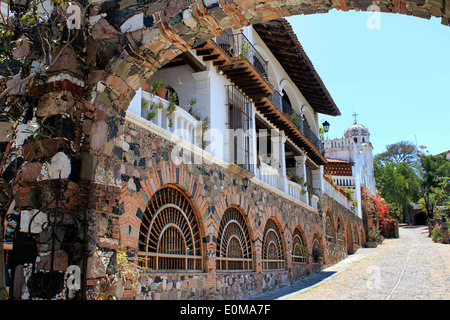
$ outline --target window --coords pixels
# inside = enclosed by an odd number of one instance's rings
[[[322,259],[322,252],[320,243],[318,239],[316,238],[315,238],[312,245],[312,262],[315,263],[321,263]]]
[[[253,265],[251,240],[246,223],[242,214],[237,208],[231,207],[226,210],[222,218],[218,234],[216,258],[217,264],[217,270],[252,270]]]
[[[345,241],[345,232],[342,225],[341,218],[338,218],[337,233],[337,239],[339,243],[343,244]]]
[[[264,231],[263,246],[263,269],[284,269],[285,266],[284,253],[280,233],[278,227],[274,221],[271,219],[267,221],[266,226]]]
[[[292,262],[299,263],[306,263],[307,261],[307,248],[305,244],[304,245],[303,237],[299,229],[295,229],[293,237],[292,256]]]
[[[329,242],[335,242],[334,228],[333,225],[334,225],[331,218],[329,214],[327,214],[326,219],[326,240]]]
[[[232,86],[227,86],[228,118],[228,133],[227,140],[229,143],[229,154],[228,158],[229,162],[234,163],[251,172],[254,172],[254,164],[252,164],[252,133],[253,129],[252,112],[252,106],[251,101],[242,94],[239,90]]]
[[[359,245],[359,237],[358,232],[355,226],[353,236],[354,243],[355,245]]]
[[[202,250],[201,237],[197,219],[194,211],[188,199],[179,191],[172,187],[166,187],[156,192],[149,202],[147,209],[143,215],[140,229],[139,246],[140,265],[155,270],[202,270]]]

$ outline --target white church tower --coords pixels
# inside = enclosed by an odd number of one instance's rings
[[[373,147],[370,141],[370,134],[367,128],[362,125],[357,123],[356,118],[356,114],[354,114],[355,118],[354,122],[344,133],[344,138],[324,141],[325,151],[325,158],[330,161],[324,168],[324,172],[331,175],[336,183],[342,187],[353,190],[353,199],[358,201],[357,215],[362,218],[361,205],[361,186],[363,185],[368,189],[371,194],[375,195],[376,191],[374,175],[373,160]]]

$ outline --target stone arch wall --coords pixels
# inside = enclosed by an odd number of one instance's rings
[[[156,191],[165,186],[171,186],[180,190],[189,198],[198,215],[198,219],[202,229],[204,262],[204,270],[190,275],[153,273],[143,274],[141,286],[150,288],[148,292],[142,293],[131,291],[120,298],[129,298],[199,298],[221,296],[228,297],[243,297],[247,292],[256,293],[311,272],[316,272],[326,265],[321,264],[312,264],[309,258],[306,264],[293,264],[291,255],[293,234],[296,228],[302,231],[303,239],[307,246],[309,257],[312,254],[312,243],[316,238],[321,245],[325,263],[331,263],[325,254],[325,243],[324,228],[325,216],[304,205],[289,201],[252,182],[247,190],[242,189],[241,177],[216,163],[205,161],[194,163],[173,162],[170,157],[171,152],[175,145],[170,141],[147,130],[145,126],[129,121],[124,121],[124,140],[131,146],[123,151],[118,169],[121,173],[122,183],[120,189],[120,213],[118,217],[118,242],[134,255],[138,246],[139,212],[144,212],[148,201]],[[231,272],[216,269],[217,236],[221,220],[225,211],[231,207],[238,208],[245,218],[253,241],[254,267],[253,271]],[[285,268],[281,270],[263,270],[261,260],[264,230],[266,224],[269,219],[276,220],[281,236],[285,258]],[[335,220],[339,216],[353,224],[358,220],[342,208],[337,210],[333,199],[324,198],[323,208],[325,212],[333,210]],[[111,163],[104,158],[101,165],[107,167]],[[139,153],[133,146],[136,141]]]

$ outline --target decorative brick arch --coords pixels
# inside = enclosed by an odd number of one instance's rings
[[[255,267],[255,253],[253,231],[250,226],[248,217],[245,213],[241,206],[232,204],[225,210],[221,216],[217,237],[216,260],[218,261],[217,266],[217,270],[232,270],[230,269],[253,271]],[[242,251],[239,259],[231,260],[228,256],[228,245],[233,238],[237,240]],[[219,262],[222,255],[222,258],[228,258]]]
[[[327,241],[336,242],[337,237],[336,230],[336,224],[335,219],[332,213],[328,211],[327,211],[325,219],[325,228],[324,228],[326,239]],[[331,237],[329,240],[328,237]]]
[[[353,229],[351,224],[349,220],[347,223],[346,230],[347,248],[348,254],[350,254],[354,253],[356,249],[354,244],[354,240]]]
[[[200,195],[199,189],[196,185],[194,177],[190,175],[186,175],[186,171],[184,167],[176,168],[171,161],[162,165],[163,169],[153,168],[149,168],[146,173],[148,179],[136,181],[138,185],[134,188],[130,189],[129,181],[122,183],[121,197],[118,204],[123,205],[124,213],[119,217],[120,239],[122,245],[133,250],[138,250],[139,231],[141,226],[143,216],[146,211],[150,200],[156,192],[163,188],[170,187],[175,189],[182,193],[194,210],[197,217],[202,239],[205,235],[206,231],[206,223],[205,219],[208,215],[206,201]],[[184,180],[184,184],[179,183]]]
[[[292,238],[291,243],[291,247],[290,249],[293,255],[298,255],[298,250],[301,249],[305,249],[307,255],[308,253],[309,248],[306,236],[301,226],[297,225],[294,229]],[[302,248],[300,247],[296,248],[296,244],[299,244],[304,247]]]
[[[344,221],[341,215],[340,214],[337,218],[336,231],[336,236],[337,240],[342,240],[344,243],[345,245],[345,238],[346,238]]]
[[[263,270],[274,269],[284,269],[286,266],[286,250],[285,235],[279,223],[275,217],[270,217],[266,222],[264,228],[263,239],[262,256],[263,266]],[[279,260],[279,262],[275,262],[271,260]]]

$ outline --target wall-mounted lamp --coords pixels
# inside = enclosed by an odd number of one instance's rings
[[[246,177],[242,179],[243,183],[243,190],[247,190],[249,186],[250,180],[250,179]]]
[[[328,121],[324,121],[322,124],[324,131],[324,132],[328,132],[329,131],[330,123],[329,125]]]

